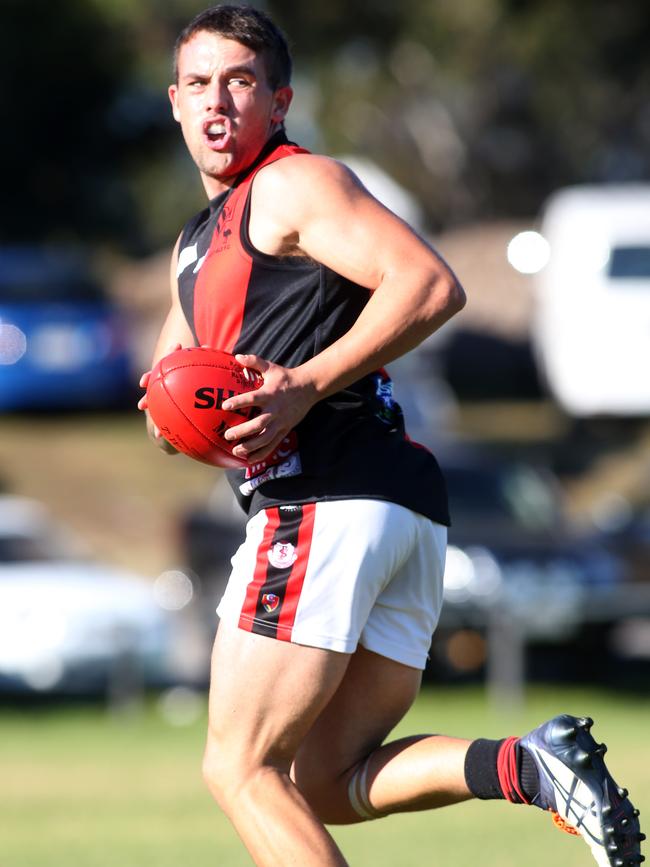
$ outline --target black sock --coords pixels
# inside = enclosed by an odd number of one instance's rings
[[[467,786],[475,797],[486,800],[491,799],[503,799],[504,797],[498,778],[497,761],[499,750],[504,740],[477,739],[470,744],[466,755],[464,769]]]
[[[501,740],[478,739],[471,743],[466,755],[464,769],[467,786],[475,797],[486,800],[491,799],[505,799],[499,780],[498,769],[498,756],[505,739]],[[520,785],[527,799],[531,802],[539,791],[539,779],[537,769],[533,760],[529,753],[517,743],[516,750],[517,771]]]

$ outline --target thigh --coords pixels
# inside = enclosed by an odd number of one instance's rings
[[[360,762],[379,746],[411,707],[418,693],[421,681],[421,671],[360,647],[352,657],[337,689],[303,740],[297,753],[292,773],[298,786],[324,821],[331,822],[349,821],[349,806],[347,802],[347,787],[350,777]]]
[[[268,764],[288,771],[300,743],[340,685],[349,662],[349,655],[320,649],[295,645],[252,633],[221,623],[218,630],[213,653],[209,708],[208,753],[217,751],[220,763],[229,762],[258,766]]]

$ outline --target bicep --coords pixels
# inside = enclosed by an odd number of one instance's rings
[[[340,164],[328,162],[316,174],[314,185],[310,185],[308,198],[298,191],[299,200],[296,210],[296,228],[299,246],[306,254],[356,283],[374,291],[387,277],[425,276],[447,267],[428,244],[419,237],[410,227],[370,195],[352,173]]]

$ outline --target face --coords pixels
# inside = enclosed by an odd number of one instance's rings
[[[208,196],[212,198],[230,186],[238,174],[252,163],[268,139],[285,117],[292,97],[291,88],[286,87],[273,91],[268,84],[263,58],[251,49],[235,41],[207,31],[200,31],[181,47],[178,58],[178,83],[168,88],[174,117],[180,123],[186,144],[200,172]]]

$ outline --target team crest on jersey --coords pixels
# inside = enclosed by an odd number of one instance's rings
[[[264,593],[261,600],[263,606],[267,613],[271,613],[277,609],[280,603],[280,598],[276,594],[270,593]]]
[[[268,558],[271,565],[278,569],[285,569],[291,567],[297,558],[294,545],[289,542],[276,542],[268,552]]]
[[[393,393],[393,384],[391,380],[385,372],[381,371],[375,377],[376,392],[375,393],[378,408],[376,415],[381,421],[390,426],[397,426],[403,420],[402,411],[398,403],[394,400]]]

